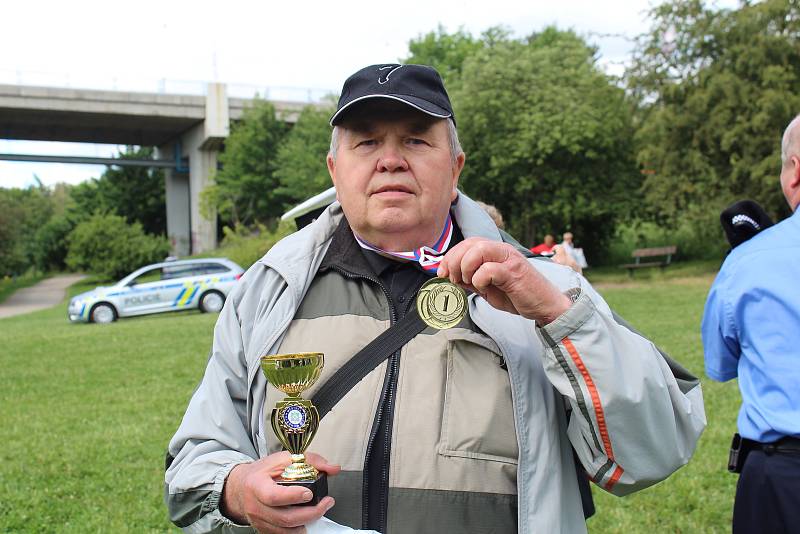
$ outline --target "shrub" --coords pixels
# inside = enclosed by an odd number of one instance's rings
[[[23,274],[32,267],[32,249],[36,230],[42,223],[50,219],[53,209],[50,194],[40,183],[38,187],[30,187],[26,189],[8,189],[0,187],[0,276],[8,275],[15,276]]]
[[[66,258],[68,251],[68,237],[76,225],[66,215],[60,215],[51,219],[37,230],[32,247],[32,253],[36,267],[42,271],[63,270],[66,266]]]
[[[224,235],[223,242],[217,251],[218,255],[227,257],[245,269],[248,268],[265,254],[277,241],[295,231],[295,222],[282,221],[274,231],[270,231],[263,225],[258,225],[253,229],[238,225],[234,230],[226,226],[223,231]]]
[[[685,219],[677,227],[671,228],[660,226],[652,222],[639,222],[619,226],[611,243],[603,257],[589,259],[590,264],[597,266],[602,265],[615,265],[632,262],[631,255],[633,249],[677,245],[677,260],[703,260],[722,259],[729,248],[716,213],[709,213],[702,224],[694,224]]]
[[[166,238],[145,234],[140,223],[127,224],[124,218],[116,215],[98,213],[76,226],[69,236],[69,246],[66,263],[69,268],[76,270],[85,270],[109,279],[118,279],[145,264],[161,260],[169,253],[169,245]]]

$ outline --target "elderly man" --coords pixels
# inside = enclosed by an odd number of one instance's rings
[[[466,158],[459,145],[451,104],[438,73],[430,67],[411,65],[374,65],[361,70],[346,80],[337,109],[327,165],[339,199],[310,225],[277,244],[243,276],[218,319],[208,368],[169,447],[166,498],[173,521],[190,532],[231,531],[248,524],[260,532],[295,532],[324,514],[341,524],[395,534],[429,532],[586,532],[573,454],[591,478],[603,488],[620,496],[656,483],[687,462],[706,423],[698,381],[680,369],[676,378],[668,361],[648,340],[616,323],[606,303],[578,273],[555,263],[525,258],[515,246],[505,243],[489,216],[456,188]],[[375,337],[416,315],[420,287],[433,281],[444,291],[466,289],[464,303],[450,324],[432,322],[372,369],[323,417],[308,459],[329,476],[329,495],[313,506],[295,506],[312,498],[304,488],[278,486],[273,480],[290,461],[264,419],[282,395],[262,378],[258,358],[266,354],[324,351],[326,364],[319,382],[306,392],[309,398]]]
[[[734,439],[730,469],[741,474],[738,482],[733,515],[733,532],[738,533],[767,532],[774,534],[796,532],[800,523],[800,349],[796,338],[800,324],[800,292],[797,288],[798,270],[800,263],[800,216],[797,209],[800,204],[800,115],[786,127],[782,142],[782,166],[780,182],[783,193],[793,213],[791,217],[762,231],[734,248],[727,257],[709,292],[702,325],[706,372],[713,380],[726,381],[738,377],[742,403],[738,418],[738,433]]]

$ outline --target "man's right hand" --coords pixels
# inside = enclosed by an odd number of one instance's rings
[[[308,502],[312,497],[311,491],[301,487],[281,486],[274,481],[291,462],[289,452],[281,452],[272,454],[257,461],[238,465],[231,470],[224,485],[221,506],[222,514],[238,524],[248,524],[261,533],[277,534],[305,532],[304,525],[320,518],[334,505],[334,499],[327,495],[316,506],[292,506]],[[331,475],[339,474],[340,466],[331,465],[322,457],[313,453],[306,453],[307,461],[319,470]]]

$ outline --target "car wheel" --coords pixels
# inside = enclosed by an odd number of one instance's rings
[[[217,291],[209,291],[203,294],[199,302],[199,309],[204,313],[217,313],[221,311],[223,307],[225,299],[224,295]]]
[[[105,303],[101,303],[94,306],[91,311],[90,316],[91,321],[95,323],[105,324],[113,322],[117,316],[116,311],[112,305]]]

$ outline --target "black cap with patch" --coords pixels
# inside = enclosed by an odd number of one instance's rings
[[[772,220],[759,204],[751,200],[743,200],[735,203],[723,210],[720,216],[721,223],[727,239],[732,249],[774,224]]]
[[[352,109],[353,105],[368,99],[383,98],[401,102],[434,117],[455,119],[450,101],[439,73],[432,67],[421,65],[381,64],[363,68],[348,78],[343,86],[337,109],[330,121],[331,126],[336,126],[341,122],[348,109]]]

